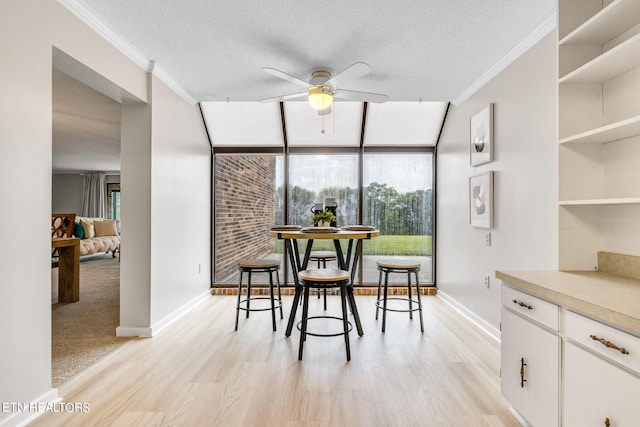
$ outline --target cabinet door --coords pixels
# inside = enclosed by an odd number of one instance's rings
[[[564,427],[604,426],[608,417],[610,427],[617,427],[638,426],[640,422],[640,379],[625,371],[570,343],[565,343],[564,371]]]
[[[535,427],[548,427],[559,426],[559,337],[548,331],[522,318],[503,307],[502,311],[501,372],[501,391],[504,396],[518,413]]]

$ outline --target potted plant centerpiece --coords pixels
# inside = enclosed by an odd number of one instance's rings
[[[319,211],[314,214],[313,218],[314,226],[323,227],[330,227],[331,223],[336,223],[336,216],[332,212],[328,210],[323,211]]]

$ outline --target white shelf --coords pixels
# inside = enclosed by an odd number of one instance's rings
[[[636,204],[640,204],[640,197],[629,197],[627,198],[616,198],[594,199],[572,200],[563,200],[559,201],[559,206],[574,206],[597,205],[621,205]]]
[[[638,34],[582,66],[560,78],[559,83],[603,83],[640,66],[640,34]]]
[[[612,3],[590,19],[559,41],[559,45],[603,45],[610,41],[616,37],[637,25],[640,12],[640,2],[637,0],[617,0]]]
[[[564,74],[558,80],[558,124],[562,132],[558,142],[558,177],[559,183],[558,218],[559,268],[586,270],[592,269],[597,252],[604,248],[621,253],[636,252],[640,246],[640,223],[637,216],[640,211],[640,112],[637,101],[640,80],[640,0],[558,0],[559,27],[564,30],[575,28],[558,41],[558,62]]]
[[[560,144],[579,143],[590,143],[599,144],[609,142],[634,136],[640,134],[640,116],[637,116],[578,134],[563,138],[559,142]]]

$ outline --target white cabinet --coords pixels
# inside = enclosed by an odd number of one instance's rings
[[[524,317],[503,306],[501,314],[501,333],[502,337],[501,354],[501,392],[519,414],[534,426],[546,426],[551,427],[559,425],[559,386],[560,340],[556,333],[544,328],[529,316]],[[514,299],[526,305],[516,304],[517,309],[522,309],[534,313],[534,307],[543,301],[503,286],[503,305],[512,306]],[[558,306],[552,305],[555,309],[550,315],[541,315],[541,321],[558,324]]]
[[[532,427],[560,426],[565,427],[588,427],[592,426],[627,427],[640,425],[640,336],[578,314],[571,309],[546,301],[504,283],[502,287],[501,332],[501,392],[517,413]]]
[[[640,2],[636,0],[559,0],[559,40],[558,45],[559,63],[558,100],[559,150],[559,267],[563,270],[592,270],[596,265],[596,255],[599,250],[627,253],[640,253],[640,227],[635,220],[640,214],[640,99],[637,95],[640,91]]]
[[[564,347],[564,365],[563,369],[564,391],[563,427],[601,426],[622,427],[638,426],[640,422],[640,379],[600,358],[590,352],[566,341]]]
[[[563,416],[563,426],[568,427],[595,426],[605,426],[607,422],[613,427],[637,426],[640,422],[640,406],[638,402],[640,395],[640,379],[637,375],[640,371],[640,339],[620,330],[585,317],[567,310],[564,315],[564,360],[562,372],[564,385],[563,396],[564,407]]]

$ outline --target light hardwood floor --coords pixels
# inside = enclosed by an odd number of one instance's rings
[[[406,313],[388,313],[386,334],[380,332],[381,320],[375,321],[374,296],[356,296],[365,334],[359,338],[354,330],[351,334],[352,361],[346,362],[343,337],[308,337],[302,363],[297,360],[298,332],[295,328],[290,338],[283,337],[292,297],[285,297],[285,319],[278,321],[278,332],[272,332],[270,312],[253,312],[248,320],[241,316],[238,332],[234,332],[235,296],[213,296],[153,338],[132,340],[83,374],[60,387],[59,392],[66,402],[89,403],[90,413],[46,413],[30,425],[37,426],[424,426],[518,426],[499,390],[499,345],[435,296],[423,297],[425,332],[421,334],[418,316],[411,321]],[[329,296],[329,311],[339,308],[339,296]],[[321,300],[313,298],[309,310],[323,311]]]

